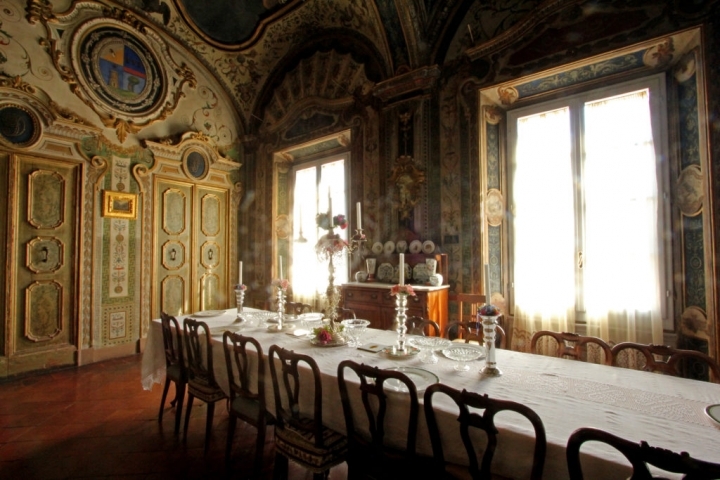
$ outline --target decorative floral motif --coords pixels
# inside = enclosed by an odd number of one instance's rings
[[[272,286],[276,287],[281,290],[285,291],[289,288],[290,284],[288,279],[273,279],[271,283]]]
[[[235,286],[234,284],[234,289],[237,290],[247,290],[247,289],[246,285],[242,284],[236,284]]]
[[[391,287],[390,293],[393,297],[399,294],[402,295],[417,296],[413,289],[411,285],[398,285]]]
[[[320,213],[316,215],[316,222],[317,226],[330,232],[332,232],[336,226],[342,229],[347,229],[348,222],[344,214],[335,215],[331,219],[327,213]]]
[[[499,308],[491,304],[486,304],[478,310],[478,314],[484,316],[493,316],[500,315],[500,312],[501,313]]]
[[[326,261],[332,256],[340,256],[348,247],[348,243],[337,234],[329,233],[321,236],[315,247],[318,260],[322,261]]]
[[[331,323],[329,326],[318,327],[313,330],[315,337],[319,343],[326,344],[332,342],[335,338],[337,334],[343,330],[343,326]]]

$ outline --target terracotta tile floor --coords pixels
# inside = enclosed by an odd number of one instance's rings
[[[162,388],[157,384],[151,392],[143,390],[140,383],[141,355],[136,355],[84,366],[0,381],[0,479],[44,479],[101,478],[147,479],[183,478],[188,479],[247,478],[251,470],[256,430],[240,421],[235,434],[233,465],[229,472],[224,468],[224,448],[227,431],[228,417],[224,403],[217,405],[209,454],[203,455],[206,407],[202,402],[194,401],[187,441],[182,442],[182,433],[177,437],[173,434],[174,410],[167,402],[162,424],[157,419]],[[263,478],[271,478],[274,458],[272,427],[267,434]],[[290,462],[290,480],[312,478],[311,474]],[[330,471],[330,479],[347,478],[346,464],[341,464]],[[172,386],[167,397],[175,396]]]

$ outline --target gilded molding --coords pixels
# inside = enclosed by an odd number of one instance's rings
[[[373,94],[385,102],[397,97],[417,90],[426,91],[434,86],[440,75],[440,68],[436,65],[419,68],[408,73],[391,78],[376,85],[373,90]]]

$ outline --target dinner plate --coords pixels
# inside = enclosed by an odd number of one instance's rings
[[[422,250],[422,243],[418,240],[414,240],[410,243],[409,248],[409,252],[415,254],[420,253]]]
[[[383,253],[383,244],[380,242],[375,242],[372,246],[372,252],[377,255]]]
[[[226,313],[225,310],[205,310],[207,311],[202,311],[194,313],[190,316],[195,317],[199,317],[203,318],[208,317],[213,317],[222,315]]]
[[[238,331],[241,327],[242,326],[236,325],[224,325],[226,326],[222,326],[214,327],[210,328],[210,335],[213,336],[223,335],[225,331],[234,332]]]
[[[422,245],[422,251],[426,254],[430,254],[434,252],[435,250],[435,243],[430,240],[426,240]]]
[[[378,268],[377,274],[378,276],[378,280],[382,282],[391,282],[393,277],[394,270],[393,266],[389,263],[382,263]]]
[[[426,263],[419,263],[414,266],[413,271],[412,277],[416,283],[423,283],[428,282],[429,278],[429,274]]]
[[[397,253],[406,253],[407,251],[408,246],[406,241],[402,240],[401,240],[396,243],[396,249]]]
[[[720,424],[720,404],[715,404],[709,406],[705,408],[705,412],[708,417],[716,424]]]
[[[392,241],[386,241],[383,247],[383,250],[385,254],[390,254],[394,253],[396,247],[394,242]]]
[[[400,372],[406,375],[415,385],[417,391],[425,390],[430,385],[439,382],[439,378],[433,373],[423,369],[414,367],[394,367],[387,369]],[[395,391],[407,393],[408,390],[405,384],[396,379],[389,379],[385,381],[384,385]]]

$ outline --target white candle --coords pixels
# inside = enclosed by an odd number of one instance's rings
[[[242,282],[243,268],[243,263],[241,260],[239,263],[238,280],[238,284],[241,285],[242,285],[243,281]]]
[[[279,278],[281,279],[285,278],[283,276],[283,257],[281,256],[279,256]]]
[[[330,222],[331,227],[332,225],[332,207],[331,190],[329,186],[328,188],[328,215]]]
[[[485,303],[490,305],[491,301],[491,297],[489,289],[490,289],[489,278],[489,265],[485,263],[484,268],[484,277],[483,281],[484,285],[484,292],[486,296],[486,300]]]
[[[404,265],[405,267],[404,260],[404,254],[400,252],[399,257],[399,285],[404,285]]]
[[[361,203],[359,202],[356,203],[357,213],[357,229],[360,230],[362,229],[362,225],[361,208]]]

